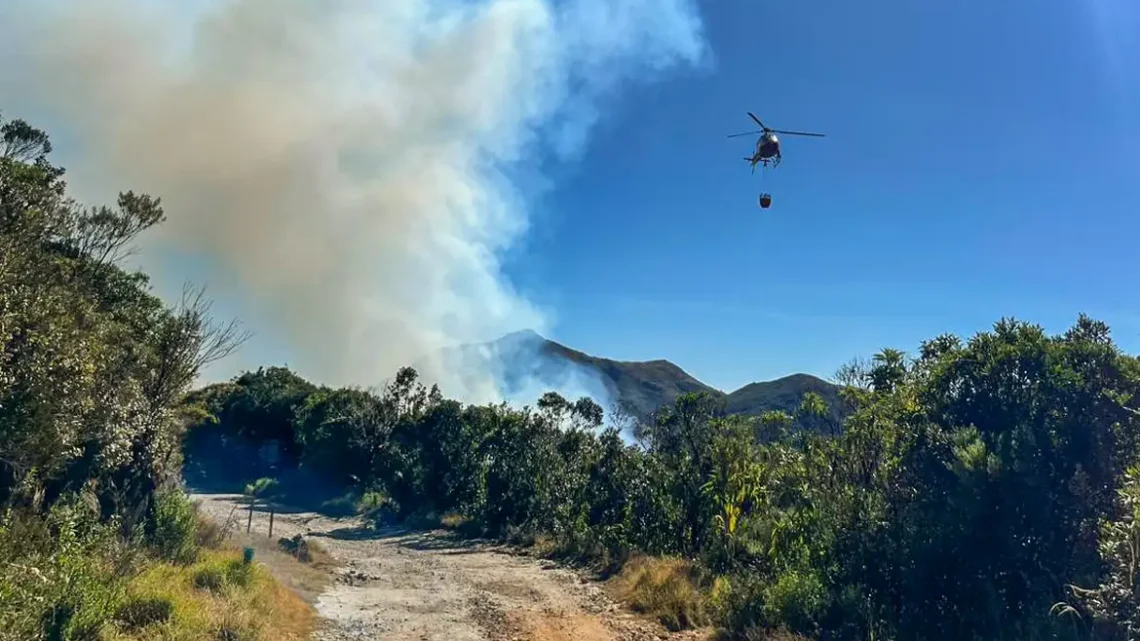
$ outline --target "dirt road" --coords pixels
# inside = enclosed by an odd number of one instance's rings
[[[636,616],[617,606],[594,581],[545,561],[519,556],[489,544],[465,542],[442,532],[413,532],[403,529],[371,530],[356,518],[332,518],[308,512],[276,513],[272,539],[302,534],[318,542],[338,561],[333,578],[309,594],[324,621],[315,638],[319,641],[644,641],[656,640],[691,641],[708,636],[692,632],[671,634],[659,625]],[[240,498],[234,495],[195,495],[205,512],[221,522],[231,515]],[[269,523],[267,514],[254,512],[252,533],[266,538]],[[240,529],[245,530],[246,511],[239,507]]]

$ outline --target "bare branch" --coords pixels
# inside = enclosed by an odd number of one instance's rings
[[[197,331],[195,357],[192,363],[196,374],[202,368],[214,362],[224,359],[236,351],[243,344],[252,337],[252,333],[242,329],[239,319],[233,319],[223,324],[215,322],[210,315],[213,305],[213,301],[205,297],[206,285],[197,286],[188,283],[184,286],[182,300],[178,309],[180,315]]]
[[[231,354],[252,335],[241,330],[237,319],[224,324],[216,323],[210,316],[212,301],[205,297],[205,287],[188,283],[184,285],[181,298],[160,330],[157,343],[157,362],[146,393],[155,407],[166,407],[173,403],[175,398],[189,387],[204,367]]]
[[[871,365],[866,359],[856,356],[846,363],[842,365],[832,377],[832,382],[845,387],[851,387],[859,389],[868,389],[870,384],[870,379]]]

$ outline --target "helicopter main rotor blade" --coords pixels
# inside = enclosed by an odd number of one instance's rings
[[[804,136],[821,137],[825,137],[824,134],[817,133],[803,132],[792,131],[776,130],[770,130],[777,133],[788,135],[797,135]]]
[[[760,121],[760,119],[751,112],[747,112],[750,117],[764,130],[766,131],[770,130]]]
[[[749,135],[753,135],[762,134],[762,131],[755,131],[753,132],[745,132],[728,135],[727,137],[730,138]]]

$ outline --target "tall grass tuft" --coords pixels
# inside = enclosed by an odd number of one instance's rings
[[[618,598],[630,606],[634,611],[654,617],[670,630],[675,631],[708,625],[710,619],[701,587],[701,572],[691,563],[681,559],[640,556],[630,559],[615,578],[611,580],[611,585]]]

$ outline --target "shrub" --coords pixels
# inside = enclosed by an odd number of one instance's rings
[[[284,551],[303,563],[308,563],[311,559],[308,544],[300,533],[291,538],[287,538],[283,537],[278,540],[278,546]]]
[[[772,627],[785,627],[792,631],[803,634],[812,634],[818,630],[818,624],[827,606],[828,594],[826,587],[816,573],[792,570],[780,574],[775,582],[765,590],[763,610],[767,623]]]
[[[736,574],[729,579],[719,578],[715,581],[709,598],[710,606],[719,622],[727,628],[736,632],[736,639],[794,638],[798,635],[814,636],[819,630],[819,624],[828,608],[829,599],[826,587],[817,573],[801,570],[787,570],[777,575],[773,581],[752,573]]]
[[[249,496],[259,499],[268,499],[278,495],[281,490],[281,485],[277,479],[269,477],[264,477],[256,480],[255,482],[247,484],[244,489],[244,493]]]
[[[319,512],[328,516],[335,517],[343,517],[352,516],[357,513],[357,505],[356,500],[353,495],[350,493],[345,495],[325,500],[321,502],[318,508]]]
[[[211,519],[200,514],[195,504],[196,534],[196,544],[199,548],[212,549],[220,549],[229,536],[236,521],[231,512],[231,516],[224,525],[220,525]]]
[[[182,490],[173,489],[159,492],[155,497],[153,510],[147,538],[150,545],[161,558],[180,564],[192,564],[198,557],[199,519],[194,506]]]
[[[773,630],[758,626],[754,626],[739,631],[731,635],[723,635],[718,639],[735,639],[739,641],[812,641],[809,637],[801,636],[783,629],[777,629]]]
[[[240,559],[231,559],[226,564],[224,568],[225,584],[243,588],[248,588],[253,576],[253,565]]]
[[[215,559],[202,565],[194,571],[192,582],[195,588],[219,594],[232,587],[244,588],[248,587],[253,571],[253,565],[245,563],[241,558],[225,559]]]
[[[460,530],[467,526],[472,521],[469,518],[459,513],[450,512],[443,515],[440,520],[440,524],[443,528],[451,530]]]
[[[222,621],[218,625],[215,634],[216,641],[260,641],[263,637],[263,625],[256,619],[248,613],[243,611],[228,611],[224,613]]]
[[[132,558],[118,541],[112,526],[96,524],[92,515],[60,503],[47,516],[7,513],[0,522],[0,629],[10,639],[66,639],[79,641],[97,638],[106,623],[112,619],[124,596],[126,580],[132,566]]]
[[[225,588],[225,573],[223,568],[216,565],[211,565],[201,568],[196,571],[193,576],[193,584],[195,588],[205,590],[216,593],[220,593]]]
[[[130,599],[119,608],[115,618],[125,629],[132,630],[140,629],[153,624],[166,622],[170,620],[174,611],[174,604],[169,598],[161,597],[144,597]]]
[[[357,511],[361,514],[367,514],[387,504],[388,500],[382,493],[374,491],[368,491],[361,496],[357,503]]]

